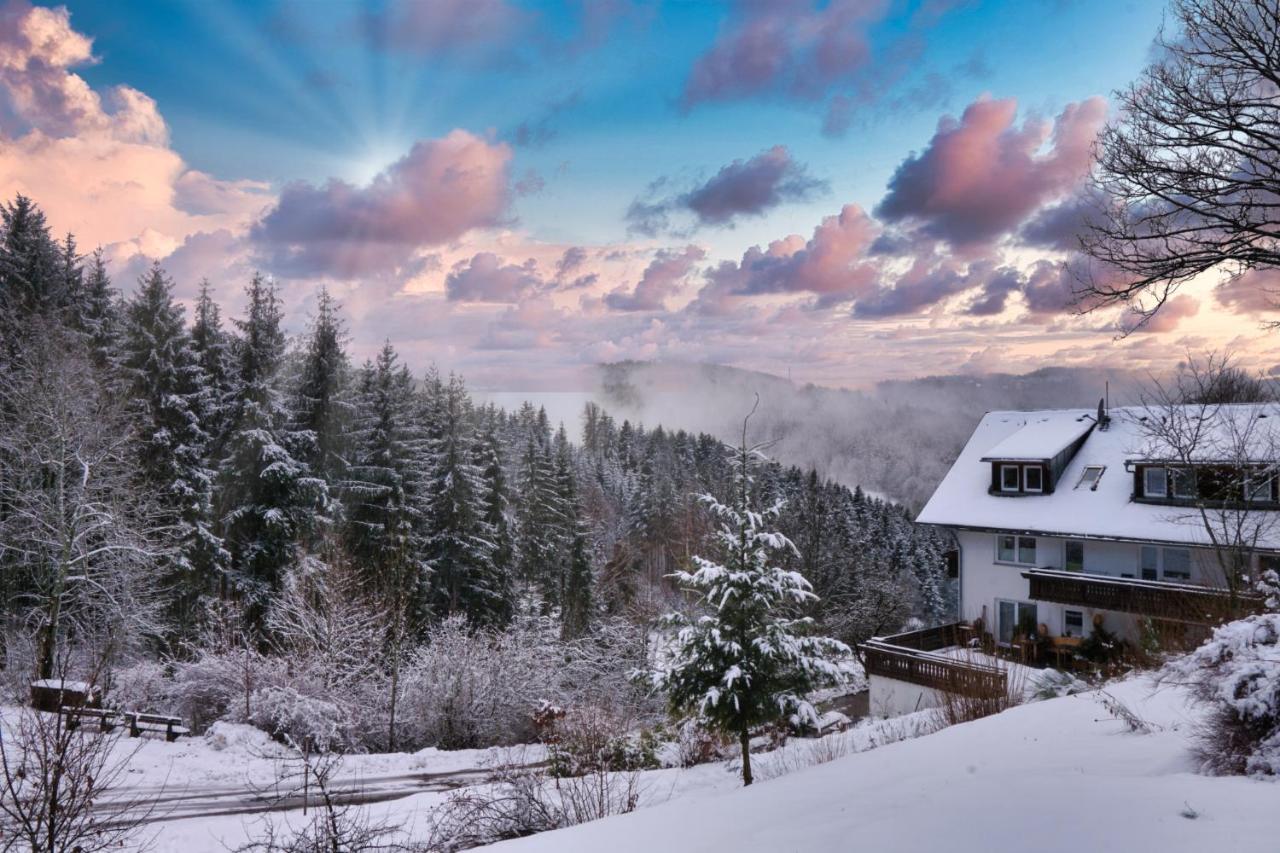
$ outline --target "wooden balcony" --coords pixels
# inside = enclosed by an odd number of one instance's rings
[[[861,646],[867,674],[884,677],[964,696],[988,697],[1003,696],[1007,688],[1006,671],[1001,668],[953,658],[937,653],[941,649],[957,646],[959,622],[947,625],[879,638],[874,638]]]
[[[1204,625],[1215,625],[1262,609],[1262,599],[1257,595],[1237,593],[1234,600],[1227,590],[1190,584],[1124,578],[1047,569],[1033,569],[1021,573],[1029,582],[1031,599],[1086,608],[1122,612],[1175,622]]]

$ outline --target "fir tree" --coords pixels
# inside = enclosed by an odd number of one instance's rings
[[[50,317],[58,306],[54,297],[58,290],[59,249],[51,237],[43,212],[28,198],[19,194],[14,201],[0,208],[0,343],[5,344],[7,361],[13,358],[20,343],[32,330],[26,320],[33,316]]]
[[[285,570],[295,559],[295,543],[314,528],[316,510],[327,494],[323,481],[312,477],[306,464],[293,456],[289,449],[298,441],[288,428],[288,413],[275,383],[286,343],[280,327],[280,306],[273,287],[260,275],[255,275],[247,289],[248,303],[246,318],[237,322],[240,332],[236,380],[238,401],[226,441],[226,454],[219,471],[221,516],[225,541],[232,557],[232,580],[246,601],[250,620],[259,622],[272,596],[278,589]]]
[[[725,505],[708,494],[702,499],[720,525],[716,536],[724,563],[695,556],[696,571],[675,573],[681,585],[699,596],[708,612],[691,622],[678,614],[669,614],[666,623],[679,628],[671,663],[656,679],[659,687],[665,689],[674,712],[699,714],[712,728],[737,737],[741,748],[744,785],[753,783],[749,747],[751,728],[788,717],[794,723],[815,723],[816,713],[805,697],[814,689],[839,682],[842,673],[832,659],[849,654],[849,648],[836,640],[811,636],[812,619],[789,617],[788,610],[814,601],[809,584],[802,576],[770,564],[770,553],[795,547],[781,534],[766,529],[764,524],[776,518],[781,508],[776,504],[762,511],[752,508],[750,465],[753,451],[747,446],[745,424],[743,442],[736,454],[737,470],[732,504]]]
[[[338,312],[338,307],[326,289],[319,292],[317,312],[308,334],[296,395],[296,428],[305,435],[298,457],[308,464],[313,473],[331,485],[341,479],[346,462],[348,435],[353,408],[346,396],[349,366],[344,348],[345,333]]]
[[[113,370],[119,354],[123,322],[118,292],[112,287],[101,249],[93,252],[76,307],[73,324],[87,339],[93,364],[99,371],[108,372]]]
[[[184,323],[183,308],[173,302],[171,282],[157,263],[140,281],[138,291],[127,304],[121,366],[128,381],[131,398],[139,412],[139,480],[172,519],[176,531],[177,553],[168,568],[166,583],[174,595],[176,624],[189,626],[198,596],[212,587],[228,556],[211,525],[211,473],[204,463],[207,438],[198,421],[202,395],[201,375]]]
[[[191,332],[193,353],[202,372],[202,380],[206,393],[200,414],[202,427],[210,439],[210,459],[220,459],[227,430],[235,413],[237,386],[233,378],[236,368],[231,339],[222,326],[220,308],[212,298],[209,282],[202,279]]]
[[[502,605],[494,609],[492,615],[494,623],[505,624],[510,620],[514,604],[511,582],[516,566],[515,544],[508,515],[508,497],[502,450],[492,422],[478,443],[476,464],[480,471],[483,488],[483,516],[484,536],[491,544],[489,559],[496,588]]]
[[[556,490],[555,470],[545,445],[537,440],[536,433],[530,432],[527,437],[519,471],[519,500],[517,509],[518,531],[518,557],[519,575],[541,593],[544,612],[559,606],[559,576],[558,563],[561,552],[562,515]]]
[[[473,455],[473,426],[470,421],[469,401],[460,379],[452,376],[447,384],[438,384],[433,394],[435,428],[430,440],[431,477],[429,491],[431,499],[426,528],[426,554],[431,573],[435,614],[444,617],[461,614],[479,625],[499,621],[507,605],[495,575],[491,558],[493,545],[484,536],[482,499],[483,489]]]

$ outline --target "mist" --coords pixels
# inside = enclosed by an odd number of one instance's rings
[[[1046,368],[1024,375],[998,374],[945,376],[879,383],[867,392],[795,384],[781,377],[713,364],[625,362],[599,366],[593,391],[551,394],[507,393],[480,395],[508,408],[526,399],[545,406],[553,422],[561,422],[576,437],[583,404],[591,399],[617,417],[646,425],[710,433],[730,443],[740,440],[743,421],[759,393],[760,404],[749,424],[749,441],[771,443],[765,452],[784,464],[811,467],[832,480],[901,502],[914,511],[921,507],[956,457],[981,416],[990,410],[1094,407],[1109,389],[1113,406],[1133,402],[1146,378],[1137,372],[1073,368]]]

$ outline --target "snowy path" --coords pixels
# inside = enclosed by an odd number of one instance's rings
[[[279,790],[250,786],[207,788],[179,788],[172,786],[118,787],[95,806],[101,811],[114,812],[119,804],[144,801],[155,809],[145,822],[154,823],[204,817],[259,814],[270,812],[300,810],[304,804],[315,807],[320,801],[313,785],[305,799],[300,786]],[[487,774],[483,769],[472,769],[432,773],[414,773],[373,777],[351,776],[333,780],[331,792],[339,805],[360,805],[392,801],[426,792],[444,792],[482,782]]]

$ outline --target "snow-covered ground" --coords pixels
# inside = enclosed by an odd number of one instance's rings
[[[639,812],[500,845],[516,853],[595,851],[812,851],[858,849],[878,851],[980,851],[1023,846],[1041,852],[1271,850],[1280,836],[1280,784],[1252,779],[1207,777],[1195,773],[1187,742],[1195,719],[1178,688],[1157,689],[1147,677],[1136,677],[1106,689],[1153,726],[1150,734],[1132,734],[1103,707],[1096,691],[1016,707],[1000,715],[917,737],[930,727],[930,711],[888,721],[871,721],[819,741],[794,739],[782,750],[753,756],[758,784],[742,790],[735,761],[642,773],[642,807]],[[153,825],[155,851],[218,853],[240,845],[262,827],[253,793],[275,779],[280,749],[248,727],[219,725],[209,735],[172,744],[146,739],[131,758],[128,782],[134,793],[159,791],[171,819]],[[350,757],[338,773],[346,787],[389,798],[368,805],[370,817],[403,826],[407,838],[420,834],[432,809],[445,800],[449,784],[479,782],[484,767],[503,756],[502,750],[424,751],[420,753]],[[271,814],[270,820],[300,822],[297,811]],[[528,762],[543,757],[535,749],[520,756]],[[137,748],[137,742],[121,739],[120,748]]]
[[[518,853],[697,851],[949,851],[959,853],[1022,848],[1043,853],[1094,851],[1274,851],[1280,842],[1280,783],[1243,778],[1214,778],[1195,774],[1187,740],[1194,719],[1178,689],[1157,689],[1143,676],[1109,687],[1107,691],[1154,725],[1152,734],[1132,734],[1104,709],[1094,691],[1022,706],[989,718],[840,759],[742,789],[726,786],[679,798],[655,808],[503,844],[493,849]]]

